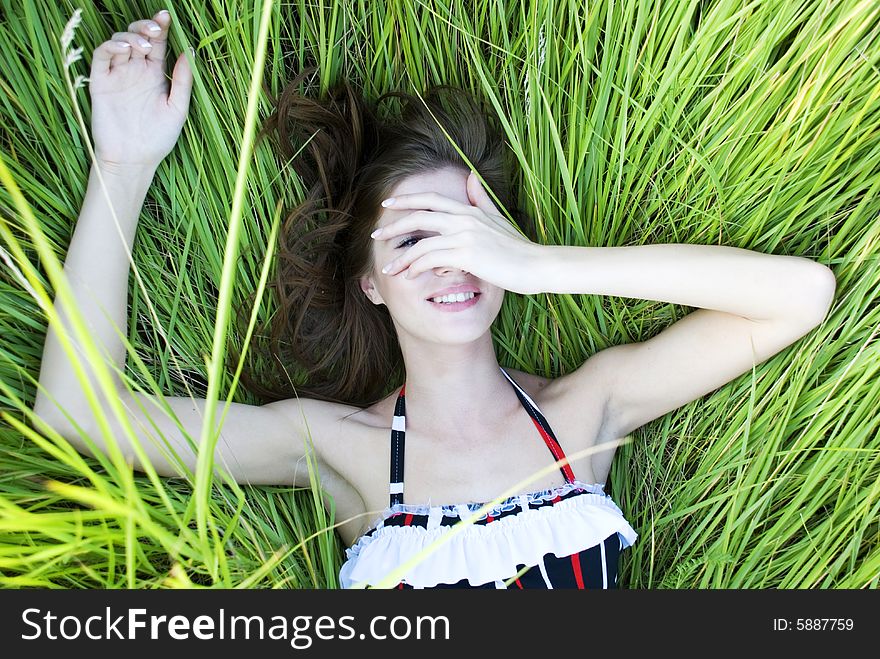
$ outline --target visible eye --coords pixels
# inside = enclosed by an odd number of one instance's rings
[[[422,236],[409,236],[399,243],[395,248],[400,248],[406,246],[410,246],[422,238]]]

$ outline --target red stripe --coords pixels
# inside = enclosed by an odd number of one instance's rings
[[[494,521],[494,517],[490,515],[487,514],[486,522],[487,524],[492,522]]]
[[[399,589],[403,589],[404,585],[403,587],[403,582],[400,582],[397,588]]]
[[[578,589],[585,589],[581,568],[580,563],[580,553],[576,553],[571,555],[572,566],[574,575],[577,585]]]
[[[557,461],[565,458],[564,453],[559,445],[543,428],[537,419],[532,416],[532,420],[552,454]],[[567,463],[560,467],[567,481],[574,481],[575,479],[573,472],[569,464]]]
[[[552,501],[553,506],[561,500],[561,497],[557,494]]]
[[[407,526],[411,525],[412,520],[413,516],[412,514],[406,514],[405,520],[404,521],[404,525]],[[399,589],[403,589],[403,582],[401,582],[398,587]]]
[[[524,589],[522,584],[519,579],[520,578],[516,578],[515,581],[515,582],[519,589]]]

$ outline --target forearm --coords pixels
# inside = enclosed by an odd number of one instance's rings
[[[735,247],[679,244],[653,244],[643,246],[605,247],[538,246],[535,261],[535,275],[546,292],[609,295],[651,300],[722,311],[757,320],[793,318],[826,313],[834,293],[834,279],[829,268],[807,258],[767,254]]]
[[[125,359],[124,343],[118,333],[127,334],[127,288],[130,265],[127,254],[131,250],[140,212],[155,169],[137,169],[124,172],[99,169],[93,166],[81,210],[64,263],[64,270],[77,306],[98,348],[110,363],[122,369]],[[87,409],[87,404],[71,363],[51,325],[47,333],[41,367],[39,382],[63,409],[75,417]],[[38,390],[35,409],[41,417],[62,419],[60,411]],[[81,359],[83,354],[68,317],[56,297],[56,306],[62,324]],[[86,370],[91,382],[96,382],[87,363]],[[98,178],[99,170],[103,177],[106,193]],[[115,221],[110,204],[115,212]]]

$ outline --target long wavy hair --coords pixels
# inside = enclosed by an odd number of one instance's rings
[[[457,147],[497,197],[498,201],[530,239],[535,240],[533,222],[515,207],[508,167],[509,150],[475,99],[462,89],[444,85],[431,87],[419,97],[400,92],[387,92],[371,103],[344,78],[319,99],[299,90],[315,67],[307,68],[288,83],[274,102],[273,111],[258,135],[271,138],[283,166],[290,165],[305,187],[305,199],[285,216],[280,232],[274,280],[269,287],[274,293],[278,312],[255,332],[241,376],[242,384],[265,402],[301,396],[365,407],[374,403],[404,381],[403,359],[387,306],[372,304],[360,287],[359,279],[373,268],[371,233],[382,210],[380,204],[403,178],[448,166],[470,169]],[[380,118],[383,101],[398,98],[400,111]],[[248,317],[243,306],[237,313],[239,325]],[[230,364],[240,357],[230,348]]]

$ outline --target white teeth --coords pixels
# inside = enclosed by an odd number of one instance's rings
[[[475,297],[475,293],[473,292],[450,294],[438,297],[432,298],[432,301],[436,303],[441,303],[462,302]]]

